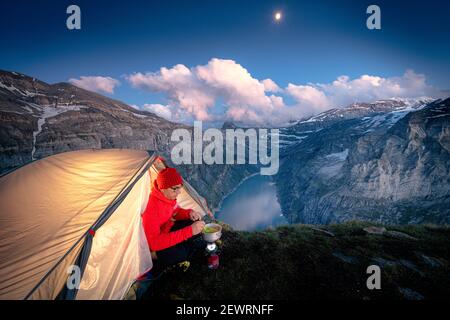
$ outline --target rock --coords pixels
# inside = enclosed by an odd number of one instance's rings
[[[426,275],[421,271],[420,271],[416,265],[410,261],[402,259],[398,261],[401,265],[417,273],[421,276],[423,277]]]
[[[369,227],[363,228],[364,231],[370,234],[382,235],[385,231],[386,233],[386,228],[382,227],[370,226],[372,227]]]
[[[419,101],[410,108],[405,108],[404,101],[376,102],[327,111],[311,119],[280,130],[281,147],[280,154],[282,159],[279,172],[275,179],[283,213],[295,222],[306,224],[327,224],[353,220],[364,220],[385,224],[450,223],[450,190],[449,185],[450,165],[450,98],[442,100],[431,101]]]
[[[409,235],[408,234],[397,231],[388,231],[384,233],[384,235],[395,238],[404,239],[413,240],[417,241],[418,239]]]
[[[444,265],[441,261],[435,258],[427,256],[424,254],[416,253],[416,254],[424,263],[433,268],[443,267]]]
[[[184,128],[191,131],[192,127],[168,121],[152,113],[133,108],[124,103],[74,86],[68,83],[49,84],[23,75],[18,76],[11,72],[0,70],[0,173],[8,172],[35,159],[39,159],[58,153],[84,149],[119,148],[150,150],[156,151],[170,160],[170,150],[175,143],[170,140],[173,129]],[[208,205],[213,208],[246,177],[257,171],[254,165],[204,165],[180,165],[176,167],[198,192],[208,199]]]
[[[231,121],[225,121],[222,126],[222,129],[235,129],[238,127]]]
[[[313,226],[307,226],[311,229],[315,231],[323,233],[328,235],[332,237],[335,237],[335,234],[329,231],[321,229],[322,228],[311,227]]]
[[[425,297],[421,294],[411,289],[407,288],[400,287],[398,288],[400,292],[404,297],[405,299],[410,300],[423,300]]]
[[[384,259],[380,257],[376,257],[372,259],[375,263],[381,267],[389,266],[390,267],[396,266],[398,264],[395,261],[389,260]]]
[[[339,252],[334,252],[332,255],[341,260],[345,262],[345,263],[354,264],[359,262],[358,258],[350,256],[347,256]]]

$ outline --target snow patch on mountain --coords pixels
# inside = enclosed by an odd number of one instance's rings
[[[345,161],[348,155],[349,149],[346,149],[342,151],[341,152],[329,154],[324,157],[334,159],[340,161]]]
[[[42,128],[45,123],[48,119],[56,116],[65,112],[72,111],[78,111],[83,108],[86,108],[86,106],[76,105],[72,105],[68,106],[60,106],[56,108],[53,106],[39,106],[42,110],[42,114],[41,115],[39,120],[38,118],[38,126],[37,130],[33,132],[33,146],[31,156],[33,161],[34,160],[35,160],[34,156],[36,149],[35,144],[36,146],[36,139],[38,135],[42,132]]]

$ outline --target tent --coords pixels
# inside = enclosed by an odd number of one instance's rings
[[[147,151],[116,149],[74,151],[51,156],[28,164],[0,178],[0,299],[122,299],[136,278],[152,268],[152,262],[140,216],[145,210],[153,181],[159,171],[167,165],[161,158]],[[184,187],[177,200],[181,207],[195,209],[203,214],[210,213],[206,202],[185,180]]]

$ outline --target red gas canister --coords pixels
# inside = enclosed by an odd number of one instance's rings
[[[213,269],[217,269],[219,266],[219,256],[216,254],[212,254],[208,256],[208,268]]]

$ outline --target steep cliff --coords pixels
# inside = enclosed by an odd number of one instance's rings
[[[316,223],[339,222],[352,219],[370,220],[386,223],[418,223],[423,222],[446,223],[450,222],[450,155],[449,151],[450,129],[450,99],[438,100],[414,110],[403,109],[373,114],[335,122],[315,130],[299,142],[289,144],[285,149],[279,174],[275,177],[283,212],[291,222]]]

